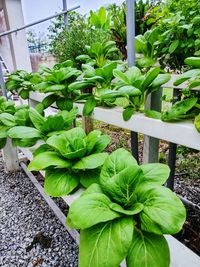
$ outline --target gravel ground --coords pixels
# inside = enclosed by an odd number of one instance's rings
[[[0,237],[0,267],[31,267],[35,266],[46,267],[77,267],[77,261],[78,247],[63,226],[59,221],[35,188],[30,180],[21,171],[14,174],[6,174],[3,170],[2,161],[0,157]]]

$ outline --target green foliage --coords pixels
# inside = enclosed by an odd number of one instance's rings
[[[39,140],[45,141],[48,137],[59,134],[71,128],[73,122],[76,117],[77,113],[77,108],[75,108],[70,111],[60,111],[56,114],[45,117],[40,115],[35,109],[31,108],[28,110],[26,110],[26,114],[27,118],[30,123],[23,122],[19,121],[24,115],[24,111],[20,114],[18,120],[16,119],[16,115],[10,118],[7,116],[10,114],[7,114],[6,121],[3,125],[10,126],[11,129],[8,132],[8,136],[14,140],[14,145],[24,146],[28,146],[33,145]],[[27,143],[23,141],[27,141]]]
[[[100,68],[107,64],[109,61],[109,59],[120,59],[115,55],[118,51],[114,41],[108,41],[99,43],[101,42],[94,43],[90,46],[86,46],[87,54],[88,55],[81,55],[76,58],[77,61],[82,61],[85,63],[89,63],[94,66]]]
[[[157,58],[156,53],[156,46],[158,39],[159,35],[159,31],[158,28],[155,28],[155,29],[147,31],[146,31],[144,35],[140,35],[136,36],[135,41],[135,49],[139,56],[136,61],[137,66],[140,68],[148,68],[152,66],[156,63]]]
[[[69,87],[72,91],[77,89],[82,90],[84,92],[81,96],[76,99],[78,100],[85,99],[86,101],[84,106],[83,113],[84,116],[88,116],[92,113],[94,108],[98,105],[114,106],[113,105],[113,101],[111,100],[102,101],[101,96],[103,94],[113,87],[112,82],[113,78],[114,78],[113,74],[113,70],[117,68],[117,63],[115,62],[108,62],[107,64],[102,67],[96,68],[93,67],[89,64],[84,64],[83,66],[83,70],[84,76],[82,80],[72,83]]]
[[[29,165],[29,170],[45,170],[45,182],[44,186],[46,193],[52,196],[60,196],[67,195],[76,188],[79,184],[85,187],[87,187],[93,183],[97,183],[99,179],[99,175],[100,171],[99,167],[102,166],[107,157],[107,154],[102,152],[110,142],[110,137],[106,135],[102,135],[100,131],[95,130],[86,135],[84,131],[80,128],[74,128],[61,134],[50,136],[46,142],[48,146],[45,150],[41,149],[36,153],[34,158]],[[45,157],[45,161],[41,160]]]
[[[101,29],[105,31],[106,30],[108,31],[110,28],[110,16],[109,12],[107,15],[107,12],[105,8],[103,7],[101,7],[96,13],[91,10],[90,13],[90,15],[88,19],[89,23],[96,28],[97,28]]]
[[[42,79],[38,73],[29,73],[23,70],[19,70],[17,71],[12,73],[7,77],[6,88],[8,91],[17,92],[20,96],[20,97],[24,99],[28,99],[30,91],[34,91],[34,85],[40,83]]]
[[[123,114],[123,118],[128,121],[132,115],[135,111],[139,111],[144,104],[148,95],[153,92],[157,90],[170,79],[170,75],[166,74],[159,74],[160,68],[157,67],[151,68],[144,76],[141,72],[137,67],[130,67],[125,73],[117,69],[113,71],[114,76],[118,79],[118,81],[115,86],[114,90],[112,90],[101,95],[101,100],[111,100],[109,99],[115,100],[118,98],[125,98],[127,103],[124,107],[125,109]]]
[[[136,161],[129,152],[123,149],[119,149],[112,153],[105,162],[102,168],[100,176],[100,185],[96,184],[91,185],[77,200],[73,202],[68,213],[67,222],[70,226],[81,230],[80,245],[79,266],[84,267],[92,266],[95,267],[108,266],[117,267],[126,258],[128,266],[169,267],[169,248],[162,234],[173,234],[179,232],[186,218],[185,209],[182,203],[176,195],[168,189],[161,185],[167,180],[169,173],[169,169],[166,165],[160,164],[150,164],[138,166]]]
[[[69,90],[69,85],[73,82],[81,75],[81,71],[73,67],[73,63],[70,59],[60,64],[56,64],[52,69],[45,67],[41,67],[41,71],[43,75],[43,81],[34,86],[34,90],[37,90],[42,93],[51,93],[35,108],[41,113],[45,109],[55,102],[60,110],[65,110],[70,111],[73,107],[73,102],[80,92],[77,90],[72,90],[74,91]]]
[[[57,58],[60,63],[68,59],[72,60],[79,68],[80,64],[75,61],[76,57],[83,54],[87,54],[86,45],[91,45],[97,42],[102,42],[109,39],[109,33],[100,29],[93,29],[93,27],[88,25],[88,21],[86,17],[82,16],[75,12],[70,15],[70,22],[69,24],[70,28],[67,32],[65,28],[62,17],[61,17],[55,22],[53,24],[49,29],[50,35],[49,33],[50,43],[50,50]]]
[[[179,86],[181,84],[185,82],[187,86],[182,92],[182,100],[181,100],[173,105],[170,110],[167,111],[162,114],[161,119],[164,121],[180,121],[186,119],[195,119],[194,124],[198,132],[200,131],[199,117],[200,111],[200,97],[199,90],[195,91],[200,85],[200,58],[198,57],[191,57],[185,59],[185,63],[194,68],[187,71],[181,75],[180,76],[174,83],[175,86]]]
[[[200,2],[195,0],[190,0],[186,1],[182,0],[173,1],[169,0],[160,7],[160,12],[156,13],[159,19],[156,25],[160,30],[161,34],[158,40],[157,55],[160,59],[159,62],[163,67],[168,66],[173,69],[177,69],[181,70],[184,63],[184,59],[192,55],[200,56],[200,33],[199,29],[200,23]]]
[[[9,130],[18,125],[21,127],[25,125],[29,126],[31,123],[28,114],[28,107],[27,105],[23,105],[15,107],[14,102],[10,101],[11,100],[7,101],[4,97],[0,97],[0,148],[2,148],[5,146],[7,137],[9,137]],[[15,139],[13,139],[13,142],[15,142]],[[23,140],[26,141],[26,139]]]

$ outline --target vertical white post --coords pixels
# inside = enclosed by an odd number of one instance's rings
[[[3,159],[4,164],[6,172],[14,171],[18,170],[19,166],[17,151],[17,148],[12,146],[12,142],[11,139],[7,138],[7,142],[6,145],[2,151]]]

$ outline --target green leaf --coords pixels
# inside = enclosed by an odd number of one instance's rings
[[[48,133],[56,131],[62,131],[63,129],[63,132],[65,128],[64,126],[65,122],[63,116],[58,114],[57,112],[57,114],[53,116],[51,115],[47,117],[45,122],[42,127],[42,131]]]
[[[20,139],[25,138],[29,139],[34,138],[42,138],[42,133],[38,130],[34,128],[30,127],[22,126],[18,126],[11,128],[8,132],[8,136],[11,138],[18,138]]]
[[[163,185],[169,177],[170,172],[170,168],[167,165],[159,163],[148,163],[150,164],[141,165],[140,168],[142,169],[144,176],[144,182],[147,182],[152,184]]]
[[[8,113],[1,113],[0,116],[0,120],[5,126],[12,127],[16,125],[15,117],[12,115]]]
[[[200,66],[200,57],[190,57],[186,58],[184,62],[188,65],[194,67],[194,68],[198,68],[199,70]]]
[[[178,86],[189,79],[193,77],[199,76],[200,74],[200,69],[192,69],[194,70],[190,70],[180,75],[180,76],[174,83],[175,86]]]
[[[130,67],[125,73],[126,76],[128,77],[130,84],[134,84],[135,80],[139,79],[142,75],[140,69],[134,66],[132,67]]]
[[[62,158],[58,153],[54,152],[44,152],[35,156],[33,160],[30,163],[28,167],[29,170],[32,171],[37,171],[45,169],[49,167],[54,166],[61,168],[68,168],[71,166],[70,162],[65,159]]]
[[[87,136],[82,128],[76,127],[60,135],[54,135],[47,139],[47,144],[59,151],[63,156],[69,159],[77,159],[81,158],[85,155],[86,151],[86,143],[84,139]]]
[[[129,215],[131,216],[137,214],[141,212],[144,206],[142,206],[144,205],[140,203],[136,203],[130,208],[126,210],[124,209],[119,205],[115,203],[111,203],[109,206],[111,209],[115,211],[125,215]]]
[[[200,134],[200,113],[199,115],[195,117],[195,118],[194,124],[196,129]]]
[[[83,171],[79,171],[78,173],[80,178],[80,182],[83,187],[87,188],[93,184],[95,183],[99,183],[100,171],[100,169],[98,168],[96,169],[91,169]]]
[[[106,182],[102,183],[102,179],[100,179],[101,185],[104,191],[108,195],[116,202],[123,205],[127,207],[127,209],[133,205],[133,203],[135,203],[137,199],[136,198],[135,192],[138,185],[143,179],[143,174],[141,168],[137,165],[130,166],[131,166],[125,168],[108,180]]]
[[[97,103],[95,99],[94,98],[90,98],[85,102],[83,110],[83,116],[87,116],[91,115],[91,114],[96,106]]]
[[[81,196],[93,193],[98,193],[103,194],[103,192],[101,186],[98,184],[94,183],[86,189],[81,195]]]
[[[182,203],[180,199],[171,191],[167,188],[162,186],[151,186],[147,184],[142,184],[141,188],[136,193],[138,202],[143,203],[144,208],[140,214],[139,214],[141,222],[141,228],[142,230],[150,232],[161,235],[164,234],[173,234],[177,233],[181,230],[186,218],[186,213],[185,208]]]
[[[99,223],[109,221],[119,217],[121,216],[116,212],[110,209],[109,205],[111,201],[106,195],[98,193],[90,193],[92,194],[87,194],[82,196],[71,204],[69,211],[68,216],[73,225],[78,229],[85,229]]]
[[[41,131],[42,131],[44,123],[45,123],[46,119],[47,118],[45,118],[38,113],[35,109],[31,108],[29,110],[29,116],[33,124],[36,128],[37,129]]]
[[[138,165],[137,162],[131,154],[131,153],[126,150],[122,148],[120,148],[111,153],[107,158],[103,166],[101,171],[100,180],[101,184],[103,184],[107,182],[107,180],[108,180],[123,170],[131,165]]]
[[[56,101],[57,97],[55,94],[51,94],[47,96],[42,100],[42,103],[44,107],[44,109],[48,108],[49,107]]]
[[[128,85],[132,83],[128,80],[130,79],[126,76],[126,74],[119,70],[115,69],[114,71],[113,69],[113,73],[114,77],[118,78],[119,80],[123,82],[123,83]]]
[[[161,120],[161,116],[162,116],[161,112],[160,112],[153,110],[145,110],[144,113],[145,111],[145,116],[150,117],[148,118],[159,119]]]
[[[97,141],[100,137],[101,135],[101,131],[95,130],[94,130],[90,132],[87,136],[85,140],[86,141],[87,149],[87,154],[90,154],[92,151]]]
[[[67,195],[71,192],[78,186],[79,182],[77,175],[72,174],[74,173],[68,173],[70,172],[66,169],[54,169],[52,170],[47,170],[45,173],[45,178],[44,189],[46,193],[50,196],[55,197],[59,197]]]
[[[43,92],[50,86],[51,86],[51,83],[47,82],[42,82],[40,83],[35,85],[34,88],[34,89],[38,91]]]
[[[119,89],[118,90],[119,93],[123,96],[127,95],[130,96],[138,96],[142,94],[142,92],[137,88],[133,86],[124,86]]]
[[[164,84],[168,82],[170,80],[171,76],[170,74],[159,74],[152,83],[151,86],[153,88],[159,88]]]
[[[31,147],[35,145],[38,140],[38,138],[34,138],[30,139],[31,138],[26,139],[24,138],[22,139],[12,139],[12,142],[13,146],[24,147]]]
[[[51,85],[46,88],[45,88],[44,92],[46,93],[51,92],[58,92],[64,90],[66,86],[64,85],[57,84],[55,85]]]
[[[57,107],[61,110],[65,110],[69,111],[73,109],[73,101],[70,99],[61,98],[57,100],[56,103]]]
[[[5,144],[6,146],[7,139],[8,138],[0,138],[0,149],[4,148]]]
[[[151,69],[150,69],[145,76],[145,78],[142,83],[142,87],[144,91],[156,78],[159,75],[160,69],[159,67],[155,67]]]
[[[19,94],[22,99],[28,99],[29,97],[29,91],[24,89],[20,90]]]
[[[121,218],[110,222],[99,224],[90,228],[86,230],[82,230],[80,236],[80,242],[79,263],[79,267],[118,267],[127,254],[132,241],[133,229],[133,222],[131,218]]]
[[[97,140],[92,151],[92,153],[99,153],[103,151],[104,151],[104,149],[108,146],[111,141],[111,137],[108,135],[101,135]]]
[[[46,152],[50,150],[50,148],[46,143],[41,145],[37,148],[33,149],[32,153],[34,157],[41,153]]]
[[[86,157],[84,157],[76,163],[75,164],[73,167],[73,169],[85,170],[86,169],[94,169],[98,167],[103,165],[108,155],[107,153],[96,153],[98,154],[93,154]]]
[[[43,104],[42,103],[42,102],[38,104],[35,106],[35,108],[39,113],[43,115],[44,114],[44,110],[45,108]]]
[[[158,235],[151,233],[139,231],[140,230],[135,229],[133,233],[133,237],[131,246],[129,250],[126,262],[128,267],[169,267],[170,263],[170,255],[169,248],[167,242],[163,236],[162,235]]]
[[[169,49],[169,53],[171,54],[176,50],[179,45],[179,40],[175,40],[170,44]]]
[[[0,124],[0,140],[1,138],[5,138],[9,135],[7,133],[10,128],[11,127],[5,126],[1,126]]]
[[[142,54],[146,54],[147,50],[147,42],[144,36],[142,35],[137,35],[135,38],[135,48],[137,53]]]
[[[198,99],[197,97],[191,97],[177,102],[172,106],[171,110],[167,111],[162,114],[161,119],[164,121],[174,121],[183,119],[191,116],[191,119],[194,115],[191,113],[187,114],[195,105],[197,103]]]
[[[123,117],[124,121],[127,121],[131,118],[135,111],[133,107],[128,107],[124,109],[123,113]]]
[[[94,87],[96,85],[92,82],[90,81],[86,81],[84,80],[82,81],[77,81],[73,83],[70,84],[68,88],[70,91],[82,90],[85,89]]]
[[[28,109],[21,109],[19,110],[14,114],[15,120],[18,126],[26,126],[29,121],[30,121],[29,118],[29,114]]]

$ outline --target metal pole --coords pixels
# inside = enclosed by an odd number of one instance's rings
[[[126,21],[127,39],[127,49],[128,63],[129,67],[131,67],[135,65],[135,46],[134,42],[135,38],[135,0],[126,0]]]
[[[3,96],[7,98],[5,99],[8,99],[6,88],[5,81],[4,83],[4,78],[2,66],[2,64],[0,61],[0,83],[2,91]]]
[[[67,13],[77,9],[80,8],[80,4],[79,6],[76,6],[72,8],[61,12],[45,18],[29,24],[23,26],[18,28],[7,31],[0,34],[0,37],[16,32],[17,32],[24,29],[35,25],[46,21],[59,16],[62,15],[67,14]]]
[[[70,30],[69,29],[68,14],[66,12],[64,15],[64,23],[66,27],[66,30]],[[63,0],[63,11],[67,10],[67,0]]]
[[[135,46],[134,42],[135,38],[135,0],[126,0],[126,20],[127,40],[127,50],[128,66],[131,67],[135,65]],[[135,132],[131,132],[131,147],[132,153],[136,160],[139,162],[138,149],[138,134]]]
[[[174,182],[176,166],[176,156],[177,144],[171,143],[170,142],[169,147],[168,164],[170,168],[170,173],[169,177],[167,181],[167,187],[171,189],[173,192],[174,188]],[[178,89],[174,89],[173,95],[174,101],[173,99],[173,104],[180,100],[180,96],[179,91]]]

